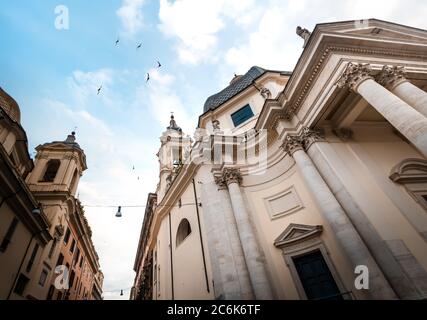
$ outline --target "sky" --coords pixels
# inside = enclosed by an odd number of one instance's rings
[[[71,131],[76,130],[77,141],[86,152],[88,167],[80,181],[78,192],[93,232],[93,238],[104,274],[104,299],[128,299],[135,275],[133,267],[144,211],[142,207],[122,209],[123,218],[114,217],[118,206],[145,206],[148,193],[155,191],[158,178],[158,162],[156,154],[160,145],[159,138],[168,124],[171,111],[186,134],[193,135],[206,98],[227,86],[234,74],[243,74],[253,65],[276,70],[292,71],[302,51],[303,40],[294,33],[298,25],[312,30],[317,23],[359,19],[376,18],[427,29],[427,5],[424,0],[389,0],[385,1],[365,0],[325,0],[321,1],[307,0],[159,0],[63,0],[59,1],[1,0],[0,13],[0,86],[16,99],[21,108],[22,124],[28,135],[30,154],[34,157],[34,148],[41,143],[64,139]],[[68,28],[58,28],[58,22],[64,22],[64,7],[68,12]],[[146,82],[146,73],[150,73],[150,80]],[[157,60],[163,65],[157,69]]]

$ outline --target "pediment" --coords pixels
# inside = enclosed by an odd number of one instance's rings
[[[390,22],[374,19],[366,19],[362,20],[357,20],[317,25],[324,32],[332,32],[351,35],[361,35],[381,39],[385,39],[406,40],[414,42],[427,42],[427,31]]]
[[[301,242],[318,235],[322,232],[323,228],[321,225],[311,226],[313,225],[291,224],[280,234],[280,236],[275,240],[274,245],[277,247],[282,247],[295,244],[296,243]]]
[[[410,158],[404,160],[392,168],[389,178],[393,181],[397,183],[408,183],[427,182],[427,160],[415,158]]]

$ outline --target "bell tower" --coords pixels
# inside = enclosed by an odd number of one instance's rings
[[[70,196],[75,196],[78,184],[83,171],[87,169],[86,158],[84,152],[76,141],[75,132],[73,132],[63,141],[56,141],[39,145],[36,149],[37,153],[34,168],[27,178],[27,182],[31,190],[35,193],[54,193],[58,195]]]
[[[161,200],[171,184],[179,169],[185,161],[186,155],[191,147],[192,142],[190,137],[184,135],[181,128],[177,124],[173,115],[171,115],[170,124],[160,138],[161,144],[160,149],[157,155],[159,160],[160,168],[159,178],[160,178],[159,184],[157,190],[158,199]]]

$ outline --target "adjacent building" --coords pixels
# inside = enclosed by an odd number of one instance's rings
[[[0,220],[0,241],[2,242],[0,254],[0,299],[73,299],[101,299],[103,276],[100,269],[98,256],[91,239],[91,229],[84,215],[84,209],[75,195],[81,175],[87,167],[85,153],[76,142],[74,132],[63,141],[57,141],[41,145],[36,148],[37,153],[35,163],[29,156],[26,134],[20,123],[20,112],[18,104],[4,91],[0,89],[0,140],[1,166],[0,174],[2,181],[0,188],[1,195]]]
[[[225,89],[207,99],[193,140],[183,133],[172,116],[170,125],[161,136],[159,182],[155,193],[149,195],[134,267],[136,274],[131,299],[427,299],[427,31],[378,20],[368,20],[318,24],[312,32],[298,27],[298,34],[304,38],[304,49],[293,71],[279,71],[253,67],[244,75],[235,77]]]

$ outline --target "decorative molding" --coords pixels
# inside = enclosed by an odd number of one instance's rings
[[[348,88],[356,93],[359,85],[363,82],[369,79],[373,79],[371,66],[368,64],[349,62],[346,67],[346,68],[340,78],[336,83],[339,88],[349,87]]]
[[[337,137],[344,141],[344,142],[349,140],[352,139],[354,132],[349,128],[341,127],[343,128],[334,128],[332,131]]]
[[[227,186],[233,183],[236,183],[240,185],[242,181],[242,176],[239,169],[235,168],[225,168],[223,171],[222,175],[222,179],[226,182]]]
[[[218,186],[218,190],[223,190],[227,189],[227,184],[222,175],[221,176],[215,175],[214,178],[215,182]]]
[[[384,87],[388,88],[392,91],[394,88],[403,83],[408,81],[406,78],[407,74],[405,68],[402,66],[393,66],[385,65],[382,70],[378,75],[376,78],[377,82],[384,86]]]
[[[313,226],[309,225],[295,224],[290,224],[274,242],[275,246],[282,249],[286,247],[297,245],[310,239],[314,237],[318,237],[322,232],[324,228],[320,225]]]
[[[383,48],[375,49],[367,49],[359,47],[350,47],[328,46],[323,52],[320,57],[317,63],[310,74],[310,78],[306,81],[304,81],[304,86],[295,102],[290,103],[289,107],[286,110],[286,119],[291,119],[299,110],[307,94],[310,90],[311,85],[315,81],[328,57],[334,53],[344,53],[359,55],[373,55],[389,57],[400,57],[418,59],[423,60],[427,59],[427,54],[416,54],[401,50],[392,50]]]
[[[264,198],[265,204],[270,216],[272,220],[280,218],[296,212],[304,208],[303,204],[294,186],[292,186],[285,190],[271,196]]]
[[[58,239],[61,238],[65,231],[64,226],[62,225],[59,225],[55,226],[55,235]]]
[[[290,136],[288,135],[285,140],[284,144],[282,146],[286,153],[291,156],[297,151],[302,150],[304,150],[299,137],[297,136]]]
[[[314,130],[307,127],[304,127],[300,136],[300,140],[305,150],[308,150],[313,143],[322,141],[326,141],[325,136],[324,138],[324,133],[319,130]]]
[[[389,178],[393,181],[400,184],[427,182],[427,160],[414,158],[410,158],[402,161],[400,163],[393,167],[390,173]]]

